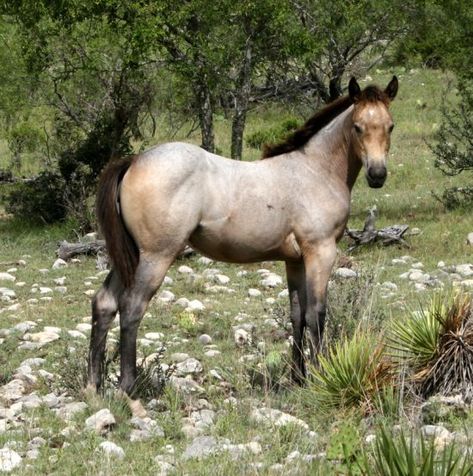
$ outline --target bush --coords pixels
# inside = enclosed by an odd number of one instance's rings
[[[473,80],[459,82],[458,88],[460,101],[458,105],[449,108],[445,107],[442,112],[442,122],[439,129],[435,135],[435,143],[430,146],[435,156],[435,166],[448,176],[457,175],[465,171],[473,171]],[[463,204],[465,199],[469,204],[473,203],[473,187],[467,187],[463,189],[449,189],[439,198],[448,210]]]
[[[283,141],[289,133],[295,130],[300,126],[300,122],[295,118],[288,118],[276,126],[270,128],[259,130],[254,133],[249,135],[246,139],[247,144],[254,149],[262,149],[264,144],[275,143]]]
[[[51,223],[64,220],[67,214],[65,202],[65,182],[61,176],[54,172],[45,171],[30,181],[19,184],[7,197],[6,211],[14,215],[19,218],[34,222]]]
[[[467,397],[473,396],[473,301],[471,296],[461,294],[447,300],[442,300],[437,296],[427,311],[414,312],[403,321],[397,321],[393,326],[390,339],[390,347],[399,352],[398,357],[401,363],[405,363],[412,374],[412,379],[422,396],[426,397],[438,393],[446,395],[460,393]]]
[[[384,345],[376,342],[368,333],[358,332],[351,338],[337,342],[328,352],[327,356],[319,355],[319,369],[313,369],[312,378],[308,384],[308,395],[314,402],[316,407],[327,412],[332,409],[351,408],[361,408],[364,413],[369,413],[378,408],[382,408],[382,402],[384,395],[388,395],[394,384],[394,367],[386,357]]]

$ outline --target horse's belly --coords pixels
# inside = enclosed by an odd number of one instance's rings
[[[233,230],[233,234],[227,231],[207,229],[204,227],[199,227],[191,236],[189,241],[192,246],[203,254],[216,260],[237,263],[247,263],[268,260],[273,260],[296,259],[300,257],[300,251],[295,243],[288,239],[287,235],[275,233],[272,235],[244,233],[245,230]]]

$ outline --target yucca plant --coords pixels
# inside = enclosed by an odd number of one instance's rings
[[[473,312],[472,297],[468,294],[460,294],[445,301],[436,296],[428,309],[409,314],[405,320],[394,322],[388,343],[392,350],[396,351],[399,362],[404,362],[412,373],[412,379],[418,387],[422,396],[427,397],[435,393],[448,394],[459,392],[465,395],[470,395],[473,391]]]
[[[363,459],[366,466],[366,474],[374,474],[382,476],[465,476],[471,474],[473,466],[468,456],[459,454],[453,445],[445,447],[441,451],[436,451],[434,440],[427,442],[421,435],[417,439],[412,433],[408,439],[403,432],[397,437],[383,427],[377,432],[377,437],[374,446],[374,454],[371,459],[367,453]]]
[[[393,366],[386,357],[384,344],[376,342],[368,333],[357,331],[352,338],[339,341],[329,350],[327,356],[319,356],[319,368],[313,369],[312,378],[309,382],[307,390],[321,409],[328,410],[339,408],[359,407],[366,413],[373,411],[378,405],[385,391],[393,386],[394,380]]]

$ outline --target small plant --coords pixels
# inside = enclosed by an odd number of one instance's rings
[[[358,431],[355,425],[351,422],[347,422],[339,425],[336,431],[330,440],[326,453],[327,459],[335,465],[335,474],[347,474],[351,475],[364,474],[361,469],[360,463],[359,459],[363,457],[362,452],[361,439]]]
[[[380,406],[383,394],[394,385],[394,369],[392,363],[386,358],[384,344],[378,343],[367,333],[357,332],[352,338],[339,341],[328,352],[328,356],[319,356],[319,369],[313,369],[312,378],[308,384],[308,390],[310,397],[318,407],[326,411],[333,409],[348,408],[361,408],[364,413],[369,413]]]
[[[378,432],[375,444],[373,462],[366,467],[366,474],[374,474],[382,476],[435,476],[465,476],[471,474],[473,466],[469,460],[468,455],[459,456],[453,446],[448,446],[440,451],[436,451],[434,440],[427,442],[420,436],[416,439],[412,433],[408,440],[402,431],[397,438],[383,427]],[[366,456],[365,461],[369,462],[369,456]]]
[[[422,396],[427,397],[436,393],[440,393],[446,395],[460,392],[466,396],[473,391],[473,305],[471,295],[460,294],[444,303],[438,297],[433,300],[430,309],[412,314],[403,322],[394,323],[390,344],[392,348],[399,352],[400,361],[406,363],[413,374],[412,379],[418,387]]]

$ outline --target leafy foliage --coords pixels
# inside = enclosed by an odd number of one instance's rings
[[[369,413],[376,408],[380,408],[385,390],[392,386],[394,381],[394,370],[391,363],[386,357],[384,345],[378,343],[367,333],[358,332],[350,339],[346,338],[336,343],[328,352],[327,356],[319,356],[319,368],[313,369],[313,375],[308,385],[308,397],[316,402],[316,406],[325,411],[338,408],[361,408],[364,413]]]
[[[427,312],[415,313],[408,317],[405,323],[394,323],[390,346],[401,352],[400,359],[407,364],[413,374],[413,379],[423,396],[429,396],[436,393],[450,394],[459,392],[467,396],[473,394],[473,308],[471,296],[461,294],[444,303],[439,298],[435,299]]]
[[[246,137],[246,141],[249,146],[256,149],[262,149],[263,145],[269,143],[276,143],[280,142],[286,138],[288,134],[297,129],[302,124],[295,118],[288,118],[276,126],[269,128],[259,130]]]

